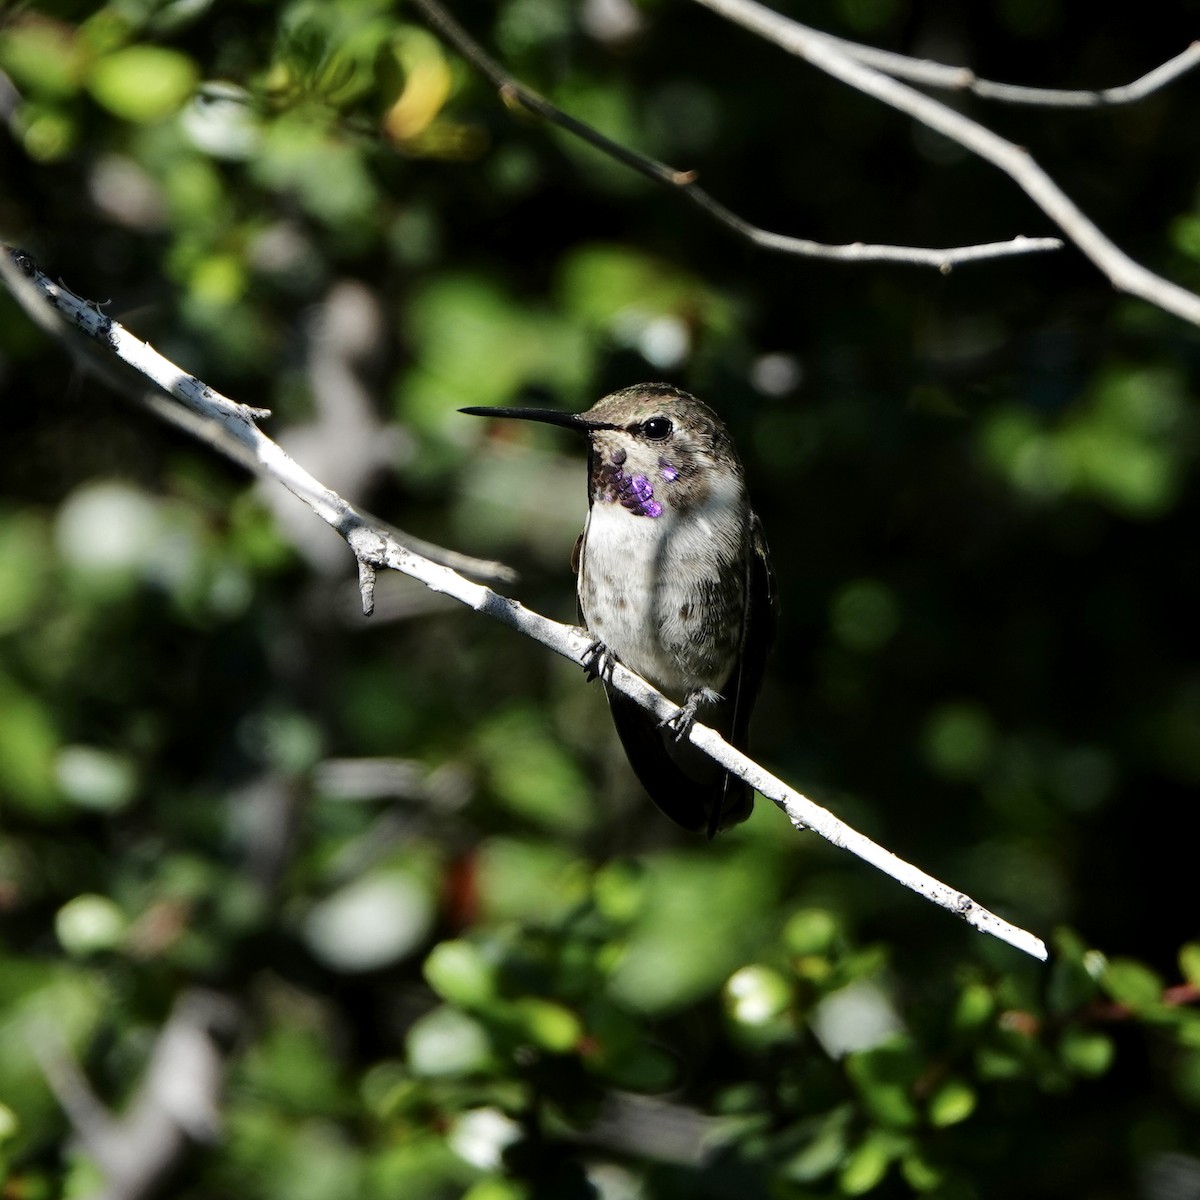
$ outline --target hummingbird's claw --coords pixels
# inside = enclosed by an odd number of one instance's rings
[[[674,732],[676,741],[682,741],[687,738],[696,720],[697,712],[701,703],[707,698],[708,689],[696,689],[689,693],[683,705],[671,716],[660,722],[660,728],[669,728]]]
[[[583,664],[587,681],[591,682],[598,678],[606,681],[610,681],[616,658],[604,643],[597,639],[593,641],[585,652],[583,658]]]

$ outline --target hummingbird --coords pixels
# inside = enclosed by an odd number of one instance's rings
[[[575,430],[588,438],[588,516],[572,554],[580,616],[594,643],[591,661],[603,681],[605,662],[614,657],[681,707],[665,724],[604,681],[614,725],[636,776],[659,809],[684,829],[709,835],[747,819],[753,806],[753,790],[692,746],[685,736],[697,718],[716,729],[738,749],[747,749],[749,720],[774,632],[775,585],[761,523],[747,500],[744,471],[727,428],[713,410],[691,394],[666,383],[643,383],[612,393],[581,414],[531,408],[469,407],[459,411],[471,415],[535,421]]]

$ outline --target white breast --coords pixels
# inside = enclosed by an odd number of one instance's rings
[[[624,663],[677,700],[696,688],[719,690],[730,674],[737,652],[743,599],[740,561],[747,510],[736,480],[714,488],[704,502],[683,518],[668,502],[659,517],[636,516],[617,503],[596,502],[590,508],[579,575],[579,602],[589,630]],[[730,632],[726,639],[711,637],[712,623]],[[701,637],[701,615],[709,632]]]

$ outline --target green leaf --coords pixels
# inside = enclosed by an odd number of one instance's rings
[[[445,941],[435,947],[425,960],[424,974],[431,987],[446,1001],[468,1008],[483,1004],[497,996],[494,973],[476,945],[464,940]]]
[[[830,624],[835,637],[847,648],[862,653],[869,653],[880,649],[894,636],[900,625],[901,615],[898,601],[892,589],[880,581],[865,579],[851,582],[839,590],[830,607]]]
[[[33,20],[22,22],[10,15],[0,38],[0,65],[23,90],[36,96],[66,98],[78,91],[86,60],[86,53],[67,25],[47,20]]]
[[[482,909],[490,920],[524,922],[533,926],[552,925],[562,920],[586,897],[586,880],[576,860],[566,851],[553,843],[533,839],[493,838],[481,848],[478,867],[479,896]]]
[[[1180,1045],[1192,1048],[1200,1049],[1200,1013],[1193,1010],[1183,1009],[1178,1011],[1175,1026],[1175,1037]]]
[[[128,923],[120,907],[107,897],[91,894],[84,894],[75,897],[59,910],[55,918],[55,931],[59,941],[70,956],[81,957],[115,948],[124,936]]]
[[[632,929],[609,981],[610,994],[620,1002],[643,1012],[660,1012],[682,1005],[718,988],[745,957],[745,951],[757,942],[757,928],[768,917],[777,892],[777,877],[768,860],[748,854],[733,854],[723,860],[709,855],[678,853],[647,858],[647,897],[642,916]]]
[[[1069,1026],[1060,1040],[1059,1049],[1063,1064],[1073,1073],[1088,1078],[1097,1078],[1107,1073],[1115,1057],[1115,1048],[1112,1040],[1107,1034]]]
[[[832,948],[840,931],[839,922],[827,909],[807,908],[795,912],[788,920],[783,930],[782,937],[784,944],[791,953],[806,956],[826,953]]]
[[[439,275],[412,299],[407,311],[407,325],[418,352],[418,370],[405,379],[401,401],[405,417],[423,427],[440,430],[450,418],[462,423],[454,410],[463,404],[492,405],[508,402],[523,387],[535,382],[571,393],[583,389],[592,360],[592,348],[581,330],[555,314],[546,313],[510,294],[488,276],[464,273]]]
[[[316,1030],[294,1022],[286,1023],[276,1022],[269,1026],[248,1050],[242,1076],[257,1095],[283,1105],[291,1114],[318,1113],[330,1115],[345,1107],[348,1101],[335,1056],[331,1053],[326,1038]]]
[[[57,747],[57,734],[50,711],[37,697],[20,690],[0,676],[0,756],[0,787],[10,799],[30,811],[46,816],[62,813],[65,805],[54,783],[54,764]]]
[[[681,1068],[679,1061],[659,1047],[649,1044],[636,1044],[628,1047],[620,1047],[611,1052],[603,1051],[592,1058],[588,1065],[599,1076],[618,1087],[632,1091],[659,1092],[678,1084]]]
[[[853,1111],[849,1105],[842,1105],[835,1108],[820,1120],[813,1122],[815,1129],[803,1149],[789,1159],[781,1169],[786,1178],[802,1183],[810,1183],[830,1173],[846,1160],[847,1134]]]
[[[976,1072],[980,1080],[985,1081],[1015,1080],[1029,1074],[1029,1069],[1023,1059],[1016,1054],[986,1046],[980,1048],[975,1055]]]
[[[596,816],[593,796],[574,761],[547,725],[544,716],[526,708],[512,708],[502,712],[483,727],[478,736],[479,753],[484,762],[492,789],[509,809],[545,828],[581,833],[592,825]]]
[[[1113,1000],[1135,1009],[1158,1004],[1162,998],[1163,982],[1152,970],[1135,960],[1124,958],[1110,960],[1101,981],[1104,989]]]
[[[1200,943],[1193,942],[1184,944],[1180,949],[1178,959],[1181,971],[1186,982],[1194,986],[1200,987]]]
[[[931,1163],[919,1153],[911,1153],[904,1156],[900,1165],[903,1178],[915,1192],[921,1193],[931,1191],[941,1185],[945,1178],[945,1171]]]
[[[570,1010],[559,1004],[534,997],[526,997],[515,1002],[514,1011],[530,1041],[550,1053],[563,1054],[575,1049],[582,1035],[579,1019]]]
[[[98,102],[122,119],[142,123],[158,121],[176,112],[194,92],[199,77],[196,65],[182,53],[159,46],[133,45],[104,56],[94,65],[87,85]]]
[[[872,1130],[849,1156],[839,1175],[839,1182],[842,1192],[848,1195],[862,1195],[872,1190],[881,1183],[890,1166],[908,1147],[908,1141],[886,1130]]]
[[[959,1123],[969,1117],[976,1107],[977,1097],[975,1090],[963,1080],[951,1079],[943,1083],[933,1094],[929,1101],[928,1112],[930,1123],[936,1127],[944,1127]]]
[[[348,243],[368,236],[381,201],[374,178],[368,168],[362,146],[355,142],[336,138],[313,119],[312,113],[307,110],[275,121],[265,128],[262,143],[249,165],[253,176],[262,184],[282,194],[296,198],[309,214],[338,232]]]
[[[566,308],[586,323],[619,328],[623,319],[638,314],[644,321],[654,317],[716,303],[716,296],[708,293],[699,282],[667,262],[619,245],[594,244],[579,248],[566,259],[559,283],[559,293]]]
[[[1064,927],[1054,931],[1054,953],[1047,995],[1050,1011],[1061,1014],[1072,1011],[1094,997],[1100,989],[1100,979],[1107,968],[1107,960],[1100,952],[1089,948],[1075,932]]]
[[[914,1046],[907,1038],[897,1037],[882,1045],[849,1054],[846,1059],[846,1073],[856,1086],[867,1108],[877,1120],[895,1128],[910,1128],[919,1122],[919,1113],[912,1097],[912,1091],[919,1073],[919,1063]]]
[[[45,547],[50,533],[43,522],[29,513],[18,512],[0,516],[0,635],[21,628],[34,612],[42,596],[48,580],[47,559]]]
[[[625,925],[633,921],[640,913],[646,897],[644,873],[637,864],[627,860],[616,860],[602,866],[595,874],[592,881],[593,897],[596,907],[609,921],[619,925]]]
[[[726,1007],[734,1021],[746,1026],[762,1026],[772,1023],[787,1011],[792,1001],[792,990],[786,978],[773,968],[756,963],[739,969],[727,980],[724,992]]]
[[[971,1032],[979,1029],[991,1019],[996,1009],[996,1002],[991,988],[981,983],[974,982],[966,985],[959,994],[952,1020],[956,1029],[962,1032]]]
[[[462,1200],[528,1200],[529,1190],[517,1181],[498,1176],[493,1176],[478,1181],[463,1195]]]
[[[926,758],[932,767],[947,779],[962,781],[976,778],[986,769],[994,753],[996,735],[993,723],[988,713],[980,705],[965,702],[941,706],[929,715],[923,737]]]

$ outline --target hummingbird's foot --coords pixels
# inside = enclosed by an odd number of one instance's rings
[[[603,642],[597,639],[593,641],[585,652],[583,658],[586,680],[591,682],[598,678],[607,681],[611,681],[613,667],[616,661],[615,657]]]
[[[698,688],[688,693],[684,703],[673,715],[660,722],[660,727],[673,730],[676,741],[686,740],[695,722],[700,705],[721,700],[719,694],[708,688]]]

